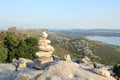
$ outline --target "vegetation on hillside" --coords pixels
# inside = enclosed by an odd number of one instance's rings
[[[93,55],[97,56],[99,57],[92,57],[92,56],[90,57],[93,62],[97,62],[102,63],[106,65],[114,65],[120,61],[120,56],[119,58],[120,54],[120,49],[119,51],[120,47],[118,46],[114,46],[105,44],[105,43],[93,41],[90,40],[85,38],[81,38],[79,39],[73,39],[66,41],[61,41],[61,44],[60,42],[59,46],[68,51],[71,53],[73,53],[77,55],[84,56],[85,56],[85,54],[84,49],[88,50],[90,49],[92,51]]]
[[[80,59],[84,57],[83,55],[77,54],[76,54],[65,49],[59,46],[60,47],[55,47],[55,52],[54,50],[53,55],[62,56],[66,54],[70,54],[71,58],[75,58]]]
[[[16,58],[17,59],[21,57],[31,59],[33,58],[34,53],[38,51],[38,45],[37,47],[38,43],[38,39],[34,37],[26,37],[22,35],[18,34],[20,35],[17,35],[14,29],[14,28],[7,31],[1,31],[0,34],[0,56],[1,54],[0,58],[0,62],[11,62],[13,58]]]
[[[90,44],[93,46],[90,47],[94,54],[98,56],[102,59],[104,60],[105,64],[107,64],[114,65],[120,61],[120,56],[119,58],[120,54],[120,51],[118,50],[120,47],[118,46],[114,46],[105,44],[101,42],[90,41]],[[102,64],[102,61],[101,62]]]
[[[85,45],[89,46],[85,49],[89,49],[92,50],[93,54],[99,57],[100,58],[90,57],[92,61],[97,62],[98,62],[109,65],[113,65],[119,62],[120,60],[119,55],[120,57],[120,47],[116,46],[107,45],[103,43],[99,42],[92,41],[85,38],[72,38],[64,36],[53,31],[45,30],[47,29],[30,30],[24,30],[16,29],[14,26],[6,31],[0,31],[0,62],[9,62],[14,58],[24,57],[25,58],[32,59],[34,54],[34,53],[38,51],[38,40],[39,36],[42,31],[47,31],[48,35],[49,33],[48,39],[52,40],[51,41],[52,46],[56,47],[55,48],[55,52],[53,54],[60,56],[64,55],[65,54],[70,54],[72,58],[76,58],[80,59],[84,56],[84,51],[83,49],[87,46]],[[83,45],[79,44],[83,41]],[[84,43],[85,42],[87,43]]]

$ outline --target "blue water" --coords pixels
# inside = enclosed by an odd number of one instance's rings
[[[100,36],[88,36],[87,38],[91,40],[104,42],[107,44],[113,45],[120,46],[120,37],[112,37]]]

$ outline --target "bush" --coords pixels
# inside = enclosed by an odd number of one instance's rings
[[[114,66],[113,71],[114,72],[116,77],[120,78],[120,64],[118,64]]]
[[[6,37],[5,40],[5,44],[10,50],[18,46],[19,42],[18,38],[13,34],[8,32]]]
[[[26,45],[30,46],[34,46],[38,45],[38,39],[33,37],[29,37],[25,39]]]
[[[38,44],[38,39],[33,37],[29,37],[24,40],[20,40],[17,48],[15,48],[11,51],[8,53],[10,54],[9,57],[8,62],[11,62],[13,58],[19,59],[20,57],[29,59],[33,59],[33,56],[35,53],[36,52],[39,50],[37,46]]]
[[[34,37],[28,37],[24,39],[23,38],[19,38],[19,36],[17,36],[14,32],[14,34],[10,32],[6,32],[6,36],[4,40],[2,41],[4,42],[3,45],[5,45],[6,48],[2,47],[0,47],[0,54],[1,54],[0,58],[0,62],[1,62],[5,61],[6,58],[6,63],[7,62],[11,62],[13,58],[16,58],[17,59],[21,57],[29,59],[32,59],[34,54],[39,50],[38,47],[38,39]]]
[[[8,52],[7,48],[6,48],[1,45],[0,46],[0,63],[3,62],[5,62],[7,58],[7,54]]]

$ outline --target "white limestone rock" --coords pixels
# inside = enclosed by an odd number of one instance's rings
[[[87,64],[92,62],[90,60],[86,55],[83,59],[81,59],[82,62]]]
[[[39,45],[44,46],[48,45],[48,44],[52,42],[49,40],[44,39],[46,38],[40,38],[39,43]]]
[[[109,76],[105,77],[94,73],[88,70],[84,69],[79,66],[79,64],[73,62],[67,61],[59,61],[55,63],[50,66],[49,67],[45,69],[43,73],[35,77],[35,80],[115,80],[113,77]]]
[[[18,68],[25,68],[26,66],[26,60],[23,58],[19,58],[18,61],[18,65],[19,63]]]
[[[100,68],[94,68],[92,71],[98,74],[106,77],[110,76],[110,72],[106,69],[108,68],[102,67]]]
[[[48,35],[45,31],[44,32],[43,31],[41,35],[43,38],[47,38],[48,36]]]
[[[44,57],[51,57],[52,52],[48,52],[40,51],[35,53],[35,57],[39,58]]]
[[[47,45],[45,46],[39,46],[41,52],[42,51],[49,52],[53,52],[54,50],[54,49],[51,45]]]
[[[16,70],[18,68],[22,69],[20,68],[25,68],[26,66],[26,60],[24,58],[20,58],[17,60],[18,59],[13,59],[12,61],[12,65],[16,67]]]
[[[87,63],[81,63],[79,64],[81,68],[85,69],[89,69],[90,70],[94,68],[94,65],[91,63],[85,64]]]
[[[26,79],[35,80],[117,80],[115,79],[114,78],[110,76],[105,76],[107,77],[100,75],[99,75],[95,73],[94,73],[91,71],[90,70],[81,68],[80,65],[71,61],[56,61],[58,62],[54,62],[50,65],[48,66],[50,67],[45,67],[45,69],[43,70],[38,70],[31,68],[26,68],[28,67],[21,69],[23,70],[18,71],[14,71],[15,67],[10,64],[0,64],[0,80],[16,80],[14,79],[18,80],[22,79],[25,80],[23,79],[28,80]]]
[[[62,57],[63,59],[63,60],[67,61],[71,61],[71,58],[69,54],[67,54]]]

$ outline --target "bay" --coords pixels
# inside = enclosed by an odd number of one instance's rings
[[[114,37],[101,36],[87,36],[87,38],[91,40],[104,42],[104,43],[117,46],[120,46],[120,37],[116,37],[112,36]]]

